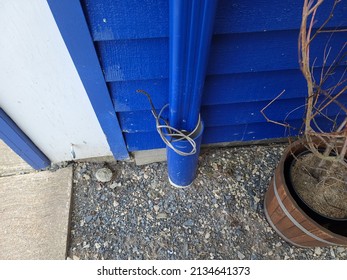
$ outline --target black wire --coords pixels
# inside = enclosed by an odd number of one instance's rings
[[[161,117],[159,119],[158,114],[152,101],[150,94],[146,92],[147,91],[141,89],[137,89],[136,92],[139,93],[144,94],[148,99],[151,107],[151,111],[154,116],[157,120],[162,120],[165,124],[165,125],[169,126],[169,125],[168,121]],[[169,133],[171,133],[171,130],[169,130]]]
[[[152,100],[150,96],[150,94],[145,91],[141,89],[137,89],[136,91],[137,93],[141,93],[145,95],[148,99],[151,107],[151,110],[156,119],[158,119],[158,115],[154,106]]]

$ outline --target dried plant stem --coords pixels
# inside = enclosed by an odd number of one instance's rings
[[[300,69],[306,81],[307,89],[306,101],[304,105],[305,109],[303,128],[301,132],[305,140],[307,147],[314,155],[322,160],[318,167],[323,167],[325,161],[329,161],[347,167],[347,105],[340,98],[347,95],[347,69],[346,65],[347,51],[347,42],[344,43],[337,52],[332,44],[334,32],[343,32],[347,31],[346,29],[334,30],[325,30],[326,26],[333,17],[334,12],[341,0],[334,0],[326,18],[320,26],[314,28],[317,12],[325,0],[304,0],[300,30],[298,41],[298,52]],[[323,45],[322,65],[319,65],[319,60],[316,56],[311,62],[310,51],[312,45],[319,34],[327,32],[331,33],[324,47]],[[289,123],[286,123],[286,119],[282,122],[272,120],[266,115],[265,110],[281,97],[285,91],[283,91],[260,111],[267,121],[288,128],[292,128]],[[331,107],[339,110],[333,118],[329,115]],[[321,67],[319,75],[314,76],[318,66]],[[345,67],[341,76],[340,68]],[[290,113],[300,108],[300,106],[290,112]],[[319,120],[324,120],[324,125]],[[328,128],[324,126],[326,123]]]
[[[315,17],[318,9],[325,0],[305,0],[302,13],[302,19],[298,44],[299,52],[299,59],[300,67],[307,84],[307,93],[305,118],[304,122],[305,126],[304,133],[309,150],[322,160],[319,166],[321,167],[325,160],[335,163],[339,163],[347,167],[345,158],[347,150],[347,126],[346,122],[347,118],[339,125],[335,122],[335,131],[324,132],[318,125],[315,118],[320,115],[325,116],[323,111],[331,105],[335,103],[347,116],[347,108],[337,99],[341,96],[346,93],[347,89],[346,80],[342,76],[335,85],[327,90],[323,90],[323,84],[333,72],[339,62],[343,61],[345,55],[344,51],[347,43],[346,42],[325,73],[324,72],[331,50],[331,48],[328,49],[326,44],[324,51],[323,64],[320,81],[316,82],[313,75],[314,66],[310,64],[310,47],[317,34],[322,33],[324,28],[333,16],[333,12],[340,0],[335,0],[332,8],[328,17],[318,30],[313,34],[313,26],[315,22]],[[325,149],[322,153],[320,149],[322,146],[318,146],[314,140],[318,138],[321,142]],[[312,128],[312,124],[316,125],[317,129]]]

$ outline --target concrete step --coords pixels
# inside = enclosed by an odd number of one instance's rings
[[[54,171],[46,171],[36,172],[19,157],[6,146],[2,143],[0,146],[0,173],[0,260],[30,260],[43,260],[48,259],[61,260],[66,258],[67,247],[69,228],[70,209],[73,171],[72,167],[68,167]]]

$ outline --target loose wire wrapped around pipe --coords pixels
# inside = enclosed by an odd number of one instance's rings
[[[163,118],[162,115],[164,111],[169,105],[169,104],[164,105],[160,111],[159,114],[157,113],[150,96],[146,91],[140,89],[136,90],[136,92],[144,94],[148,99],[151,107],[151,111],[156,121],[156,127],[157,131],[164,143],[178,154],[182,156],[188,156],[196,154],[196,143],[192,137],[197,130],[199,126],[200,122],[200,114],[197,125],[193,131],[186,135],[184,132],[177,129],[169,125],[168,121]],[[173,146],[172,142],[182,141],[180,140],[187,140],[192,147],[192,150],[189,152],[184,152],[180,150]],[[161,124],[160,121],[164,122],[164,124]]]

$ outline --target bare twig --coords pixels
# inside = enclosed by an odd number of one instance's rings
[[[300,68],[307,82],[307,96],[304,135],[310,150],[317,156],[322,159],[346,165],[345,157],[347,148],[347,136],[344,132],[347,128],[346,124],[342,125],[336,125],[337,118],[334,120],[324,113],[323,111],[333,104],[337,105],[346,116],[347,114],[347,108],[338,99],[347,92],[346,79],[342,76],[335,85],[324,90],[324,84],[330,76],[334,74],[334,71],[338,65],[342,65],[346,55],[344,51],[347,43],[346,42],[337,55],[332,61],[331,65],[327,66],[329,57],[332,49],[329,45],[334,33],[332,33],[324,49],[322,70],[320,74],[320,79],[318,82],[313,78],[314,66],[316,59],[310,65],[310,47],[319,33],[324,33],[323,29],[331,19],[336,8],[340,0],[335,0],[327,18],[314,34],[312,33],[316,15],[319,8],[325,0],[305,0],[302,15],[302,21],[299,38],[299,58]],[[324,117],[328,120],[333,123],[334,131],[325,132],[317,123],[315,118],[320,115]],[[322,153],[314,143],[313,138],[319,138],[326,148]],[[334,149],[336,156],[330,154]],[[343,142],[342,148],[337,146],[341,144]],[[311,124],[315,124],[315,129]]]
[[[260,111],[261,113],[267,121],[268,122],[272,123],[286,127],[290,127],[289,124],[277,122],[277,121],[272,120],[266,116],[268,115],[265,114],[265,110],[270,106],[285,93],[285,90],[284,90],[279,94],[264,107],[263,107],[261,111]]]

